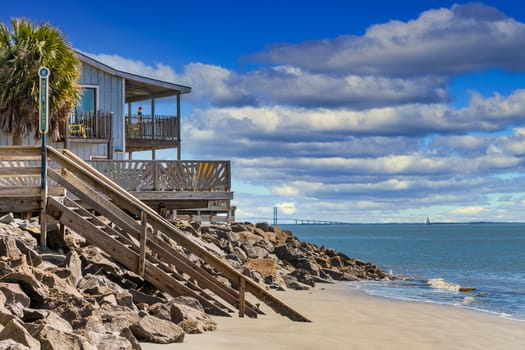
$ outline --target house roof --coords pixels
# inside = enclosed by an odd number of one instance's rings
[[[81,62],[93,66],[102,71],[114,76],[120,77],[125,79],[125,103],[140,101],[155,98],[165,97],[189,93],[191,92],[191,87],[186,86],[163,81],[115,69],[76,50],[76,52]]]

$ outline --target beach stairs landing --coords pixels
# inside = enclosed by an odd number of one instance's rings
[[[161,290],[173,296],[186,295],[198,299],[209,314],[229,317],[233,308],[238,309],[240,316],[256,317],[263,312],[246,300],[245,293],[250,293],[273,309],[274,311],[295,321],[310,322],[307,318],[271,294],[263,287],[234,269],[226,262],[209,251],[201,241],[175,226],[152,209],[72,153],[66,150],[57,150],[48,146],[47,153],[51,162],[59,166],[48,168],[48,177],[67,190],[68,198],[48,198],[47,213],[63,225],[83,236],[90,243],[102,249],[118,262],[140,275],[146,280]],[[220,281],[207,271],[190,261],[181,251],[192,253],[211,266],[216,273],[230,281],[231,287]],[[74,202],[70,195],[76,197]]]

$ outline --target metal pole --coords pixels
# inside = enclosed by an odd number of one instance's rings
[[[40,222],[40,232],[41,230],[40,239],[40,244],[43,248],[47,247],[47,197],[48,193],[47,180],[47,156],[46,139],[46,135],[44,132],[41,137],[42,139],[42,147],[41,170],[41,199]]]

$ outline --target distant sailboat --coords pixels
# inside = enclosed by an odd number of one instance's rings
[[[429,225],[431,224],[429,217],[427,215],[426,221],[427,222],[424,224]]]

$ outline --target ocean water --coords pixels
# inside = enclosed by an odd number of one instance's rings
[[[299,239],[334,248],[352,257],[372,262],[384,270],[398,276],[411,277],[406,281],[401,280],[374,282],[348,282],[349,288],[358,288],[371,295],[404,300],[447,304],[489,312],[511,319],[525,321],[525,224],[480,223],[476,224],[366,224],[344,225],[279,225],[284,229],[291,230]],[[458,290],[460,286],[475,288],[473,292],[462,292]]]

